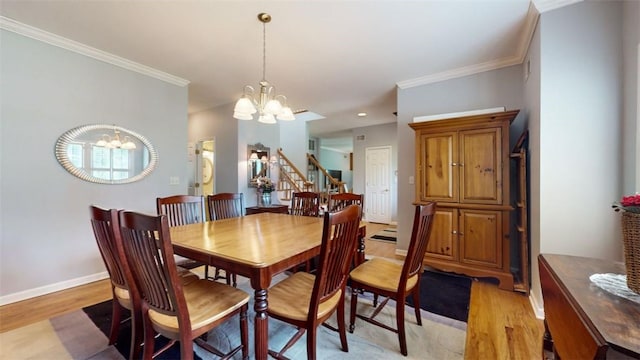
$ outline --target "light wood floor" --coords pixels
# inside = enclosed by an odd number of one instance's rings
[[[520,293],[504,291],[489,283],[474,281],[472,285],[465,354],[465,359],[541,359],[543,325],[541,320],[536,319],[527,297]],[[107,279],[81,286],[0,307],[0,332],[4,332],[110,299],[110,287]],[[394,243],[366,240],[366,255],[396,258]],[[383,224],[367,224],[367,233],[369,236],[388,226]]]

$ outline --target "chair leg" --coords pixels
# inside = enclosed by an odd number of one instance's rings
[[[310,360],[315,360],[316,358],[316,347],[317,331],[317,327],[313,327],[310,329],[308,329],[307,334],[307,359]]]
[[[354,287],[352,287],[352,292],[350,310],[350,317],[349,332],[352,333],[354,332],[355,328],[356,311],[357,303],[358,289]]]
[[[248,305],[246,304],[241,308],[240,315],[240,331],[241,335],[242,355],[242,360],[249,360],[249,353],[248,324],[247,315]]]
[[[134,307],[131,311],[131,336],[130,359],[140,359],[140,352],[142,349],[144,330],[143,326],[143,322],[140,309],[134,305]]]
[[[120,323],[121,319],[121,306],[116,297],[113,295],[112,304],[112,318],[110,330],[109,341],[109,345],[113,345],[117,341],[119,330]]]
[[[420,303],[419,283],[414,290],[412,295],[413,297],[414,308],[416,319],[418,325],[422,326],[421,317],[421,313],[420,308],[421,310]]]
[[[401,352],[405,357],[408,354],[406,340],[405,326],[404,322],[404,318],[405,310],[404,312],[405,303],[404,299],[399,299],[396,305],[396,312],[397,326],[398,334],[400,345]]]
[[[337,309],[338,331],[339,331],[342,348],[343,352],[348,352],[348,346],[346,334],[345,313],[345,295],[343,291],[342,296],[339,304]]]
[[[194,355],[193,348],[193,341],[194,340],[189,337],[187,332],[182,332],[180,338],[180,347],[181,355],[180,359],[183,360],[193,360],[193,353]]]
[[[209,274],[208,276],[209,270],[209,266],[207,265],[205,265],[205,274],[204,279],[207,280],[209,279]]]
[[[148,317],[148,314],[145,313],[143,316],[144,320],[144,337],[145,339],[143,349],[143,359],[148,360],[152,360],[153,358],[155,342],[155,333],[152,326],[151,322]]]

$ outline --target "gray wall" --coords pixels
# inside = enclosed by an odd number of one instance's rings
[[[539,147],[533,151],[539,166],[538,183],[532,182],[532,198],[539,198],[539,207],[532,215],[532,249],[539,248],[539,253],[556,253],[616,260],[621,260],[622,250],[619,215],[611,210],[611,203],[620,197],[622,190],[621,124],[622,120],[622,2],[583,2],[542,14],[539,23],[539,42],[533,43],[540,48],[529,52],[540,59],[540,83],[539,118],[531,119],[538,138],[533,141]],[[533,296],[536,304],[542,304],[536,258],[538,254],[532,253],[533,275]],[[531,105],[535,105],[535,99],[529,98]]]
[[[628,0],[623,5],[623,75],[624,95],[623,106],[624,106],[622,131],[623,143],[622,153],[623,161],[623,194],[630,194],[640,191],[640,120],[638,113],[640,100],[638,89],[640,82],[640,74],[638,73],[640,66],[640,2]]]
[[[345,182],[348,188],[352,189],[353,185],[352,176],[352,171],[349,166],[350,161],[350,157],[349,153],[342,152],[328,149],[323,149],[321,143],[320,154],[318,159],[324,168],[328,170],[341,170],[342,181]],[[319,189],[324,190],[325,179],[324,175],[320,173],[319,176],[320,178]]]
[[[415,176],[415,133],[408,125],[416,116],[440,114],[504,106],[508,110],[523,109],[523,72],[521,66],[511,66],[505,68],[447,81],[406,89],[398,89],[398,121],[397,126],[398,160],[398,241],[397,248],[403,250],[407,249],[409,241],[414,210],[415,192],[415,184],[409,184],[409,176]],[[526,111],[521,111],[512,125],[511,132],[512,143],[516,141],[524,127],[524,120]]]
[[[0,251],[0,304],[84,283],[106,275],[90,225],[88,208],[89,204],[155,213],[155,198],[160,195],[186,192],[187,88],[174,85],[29,38],[2,29],[0,33],[0,75],[2,79],[0,153]],[[147,137],[156,148],[159,156],[158,167],[150,176],[136,183],[120,185],[102,185],[82,181],[65,171],[54,158],[54,146],[58,137],[71,128],[93,123],[119,125]],[[169,186],[171,176],[180,177],[180,185]]]

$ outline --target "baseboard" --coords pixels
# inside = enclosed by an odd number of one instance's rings
[[[537,319],[543,320],[545,319],[544,308],[541,303],[539,305],[535,297],[530,293],[529,298],[532,308]]]
[[[108,272],[104,271],[99,273],[60,282],[40,287],[19,292],[0,297],[0,306],[6,305],[12,303],[55,292],[90,283],[96,281],[104,279],[109,277]]]
[[[396,249],[395,252],[395,254],[401,256],[406,257],[407,253],[407,250],[400,249]]]

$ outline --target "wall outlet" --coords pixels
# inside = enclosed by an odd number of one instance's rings
[[[409,184],[412,185],[413,185],[415,180],[414,177],[415,176],[409,176]]]
[[[180,183],[180,178],[176,176],[171,176],[170,179],[169,185],[179,185]]]

